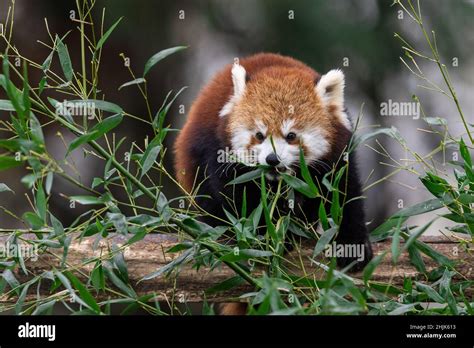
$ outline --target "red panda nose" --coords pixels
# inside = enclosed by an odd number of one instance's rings
[[[280,163],[280,161],[275,153],[271,153],[266,157],[266,161],[268,165],[275,167],[276,166]]]

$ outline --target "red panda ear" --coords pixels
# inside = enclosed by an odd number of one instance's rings
[[[320,78],[316,83],[315,89],[322,102],[326,108],[332,107],[334,114],[347,129],[352,130],[352,125],[344,107],[344,92],[345,80],[343,72],[338,69],[334,69],[322,76]]]
[[[325,105],[328,106],[333,105],[338,107],[342,110],[344,107],[344,94],[343,92],[345,83],[344,79],[344,75],[342,71],[338,69],[335,69],[330,71],[321,77],[317,83],[315,88],[317,93]]]
[[[244,67],[238,63],[234,63],[231,72],[232,79],[233,85],[233,94],[228,101],[221,110],[219,114],[222,117],[230,113],[235,105],[241,98],[244,93],[245,89],[246,82],[248,81],[246,71]]]

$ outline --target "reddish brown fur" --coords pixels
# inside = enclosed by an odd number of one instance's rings
[[[179,135],[175,145],[175,168],[178,180],[188,192],[192,189],[196,173],[197,167],[191,156],[191,149],[199,145],[202,137],[218,137],[224,144],[229,145],[229,131],[235,127],[244,124],[253,126],[256,117],[268,126],[268,132],[281,137],[281,124],[286,117],[292,118],[289,112],[289,105],[293,105],[294,111],[295,128],[305,129],[307,127],[316,126],[324,133],[332,147],[331,152],[340,153],[347,143],[350,133],[333,114],[340,111],[335,106],[323,107],[320,100],[315,91],[315,83],[321,78],[318,73],[301,62],[291,58],[275,54],[268,54],[262,53],[243,59],[239,62],[245,69],[250,80],[246,85],[245,102],[237,104],[230,116],[219,117],[219,113],[233,94],[233,87],[231,74],[232,64],[228,65],[222,70],[204,87],[192,106],[187,121]],[[241,304],[224,304],[220,310],[221,314],[245,314],[246,306]],[[259,141],[254,138],[249,143],[249,148]],[[303,150],[307,151],[306,145],[302,144]]]
[[[255,112],[260,112],[259,117],[264,118],[275,114],[271,110],[288,110],[288,105],[297,100],[299,105],[295,105],[295,112],[306,117],[298,118],[301,127],[307,122],[317,122],[322,129],[331,129],[329,122],[332,120],[316,110],[308,108],[311,102],[319,102],[314,92],[314,84],[320,77],[318,73],[301,62],[294,59],[276,54],[262,53],[243,59],[239,62],[246,70],[251,82],[247,83],[248,88],[247,93],[249,100],[260,100],[261,110],[254,110],[255,103],[239,105],[239,114],[248,116],[238,120],[233,119],[229,120],[219,118],[219,112],[228,101],[233,93],[231,74],[232,63],[228,65],[213,78],[208,85],[204,87],[192,106],[187,121],[178,138],[175,145],[175,168],[179,181],[188,192],[192,187],[196,170],[191,163],[189,149],[194,142],[199,141],[196,137],[197,129],[208,128],[210,135],[217,134],[226,144],[228,138],[225,131],[232,127],[234,122],[251,122]],[[271,93],[276,89],[283,90],[287,98],[279,100]],[[270,130],[278,133],[280,128],[275,123],[275,129]],[[307,93],[301,94],[301,89],[305,89]]]

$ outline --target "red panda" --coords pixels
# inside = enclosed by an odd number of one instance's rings
[[[346,150],[352,135],[352,126],[344,106],[344,76],[341,70],[332,70],[322,76],[300,61],[277,54],[260,53],[237,61],[221,70],[200,93],[192,106],[187,120],[175,143],[175,168],[179,182],[189,193],[195,186],[199,188],[197,194],[211,196],[198,201],[201,207],[215,217],[226,218],[223,209],[228,203],[227,197],[234,195],[236,202],[241,196],[225,185],[236,176],[218,160],[218,152],[228,148],[235,152],[244,166],[235,166],[237,171],[248,170],[257,164],[273,168],[265,174],[271,183],[282,173],[298,175],[300,146],[312,175],[321,180],[328,171],[339,162],[342,154]],[[348,203],[344,207],[336,244],[362,244],[365,255],[362,260],[358,260],[353,269],[358,270],[373,257],[365,222],[363,203],[361,199],[353,199],[362,195],[354,153],[350,152],[346,181],[342,180],[340,191],[345,193]],[[295,194],[295,201],[301,214],[309,221],[317,222],[318,218],[319,199],[311,199]],[[247,202],[259,203],[260,190],[246,188]],[[356,257],[338,257],[338,266],[345,266],[354,261]],[[206,222],[216,225],[212,218],[205,217]]]

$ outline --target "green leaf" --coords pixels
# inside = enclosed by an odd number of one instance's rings
[[[457,302],[451,290],[451,279],[455,272],[452,272],[447,269],[445,269],[444,273],[441,279],[440,280],[440,289],[439,287],[440,295],[447,301],[448,305],[451,310],[452,314],[457,315],[458,315]]]
[[[319,192],[317,187],[314,182],[304,158],[304,152],[302,148],[303,147],[300,147],[299,152],[299,162],[300,160],[301,173],[303,178],[308,185],[311,191],[316,192],[319,196]]]
[[[56,100],[49,97],[47,97],[47,98],[49,102],[55,109],[55,113],[60,116],[67,120],[70,124],[74,124],[74,121],[71,115],[68,111],[67,108],[63,107],[62,103]],[[64,112],[59,113],[57,112],[61,109]]]
[[[45,186],[46,194],[50,195],[52,187],[53,182],[54,174],[53,172],[48,172],[47,177],[46,175]]]
[[[42,129],[42,127],[39,121],[33,113],[30,113],[30,126],[32,139],[36,142],[40,144],[44,144],[44,137]]]
[[[242,202],[241,213],[241,217],[246,218],[247,214],[247,200],[246,187],[244,187],[244,189],[242,193]]]
[[[410,304],[406,304],[400,305],[395,309],[387,313],[387,315],[400,315],[404,314],[413,310],[413,308],[418,304],[416,303],[412,303]]]
[[[338,229],[337,227],[332,227],[327,230],[325,230],[319,238],[317,243],[313,252],[313,258],[320,254],[324,249],[328,243],[332,240],[336,233],[337,233]]]
[[[49,70],[52,60],[54,54],[54,50],[50,52],[50,53],[45,60],[42,65],[41,68],[43,71],[43,72],[47,72],[45,71]]]
[[[245,173],[230,181],[226,184],[226,186],[231,185],[235,185],[240,184],[258,179],[262,173],[262,169],[258,168],[258,169],[248,172]]]
[[[78,278],[74,276],[71,272],[64,272],[67,277],[72,283],[74,287],[78,290],[80,298],[86,303],[88,307],[98,314],[100,314],[101,313],[99,305],[97,303],[94,298],[87,289],[79,280]]]
[[[22,164],[22,161],[18,161],[13,157],[0,155],[0,171],[5,170],[19,166]]]
[[[404,223],[408,218],[409,217],[402,217],[396,218],[392,217],[380,225],[375,229],[371,232],[370,239],[373,242],[375,242],[383,240],[389,236],[390,236],[395,227],[400,225]],[[401,222],[398,221],[401,219]]]
[[[435,220],[436,219],[433,219],[426,224],[421,227],[420,227],[410,234],[404,245],[403,250],[405,250],[411,246],[431,225]]]
[[[58,271],[54,271],[54,275],[67,290],[72,298],[81,304],[89,308],[89,304],[88,306],[80,297],[76,296],[75,290],[73,288],[70,281],[69,280],[64,274]]]
[[[91,274],[90,278],[93,285],[96,290],[105,290],[105,279],[103,267],[101,261],[98,261],[95,266]]]
[[[272,219],[268,205],[266,187],[265,176],[263,172],[261,172],[260,182],[261,184],[261,202],[263,210],[267,231],[272,241],[276,240],[277,239],[275,226],[272,220]]]
[[[54,305],[58,303],[57,300],[58,299],[54,299],[37,306],[35,310],[33,311],[32,315],[38,315],[43,314],[45,313],[49,315],[52,314],[54,307]]]
[[[392,260],[393,264],[396,264],[400,255],[400,235],[401,231],[400,229],[403,219],[401,218],[397,218],[398,222],[394,232],[392,236],[392,246],[391,244]]]
[[[104,231],[106,227],[104,227],[101,223],[97,221],[97,222],[89,224],[84,230],[82,233],[81,237],[86,237],[91,236],[96,234],[101,233]]]
[[[67,102],[69,103],[73,103],[88,104],[93,105],[93,107],[103,111],[121,115],[125,112],[124,111],[120,106],[110,102],[102,100],[92,99],[86,99],[82,100],[72,100]]]
[[[89,133],[87,133],[73,140],[70,144],[66,156],[80,146],[95,140],[99,138],[100,136],[98,131],[89,131]]]
[[[318,214],[323,230],[325,230],[329,229],[329,224],[328,219],[323,201],[322,199],[320,202]]]
[[[178,91],[170,101],[166,104],[170,95],[171,95],[172,91],[169,92],[165,98],[165,99],[162,105],[156,114],[154,118],[152,123],[154,128],[159,130],[161,134],[160,135],[160,139],[163,140],[165,135],[168,130],[163,128],[164,120],[169,110],[176,99],[186,88],[187,90],[187,86],[184,86]]]
[[[438,177],[431,173],[427,173],[427,175],[425,176],[420,178],[420,180],[428,190],[429,191],[436,197],[440,198],[447,192],[449,192],[450,186],[444,179]]]
[[[147,275],[140,280],[140,282],[145,280],[149,280],[160,276],[174,269],[175,269],[183,263],[189,260],[194,254],[194,249],[189,249],[185,251],[180,255],[169,263],[152,273]]]
[[[15,111],[15,109],[13,105],[10,100],[1,100],[0,98],[0,110],[9,111]]]
[[[161,149],[161,146],[157,144],[150,144],[147,148],[140,160],[140,165],[142,169],[141,172],[141,176],[139,177],[143,177],[151,168],[155,162]]]
[[[116,287],[132,298],[136,298],[138,296],[137,295],[133,289],[128,285],[123,282],[113,271],[113,270],[108,267],[104,267],[103,269],[108,278],[109,278]]]
[[[27,283],[23,285],[23,288],[19,297],[15,305],[15,313],[16,315],[20,315],[22,310],[24,301],[26,297],[30,285],[31,284]]]
[[[319,193],[317,189],[315,190],[310,187],[307,183],[296,177],[283,173],[282,172],[281,176],[286,183],[291,187],[297,191],[301,193],[310,198],[314,198],[318,197]]]
[[[94,56],[98,50],[99,51],[102,47],[103,45],[123,18],[124,17],[120,17],[104,34],[100,39],[95,49]]]
[[[249,221],[251,224],[253,231],[255,232],[259,226],[260,220],[261,220],[261,216],[263,209],[262,203],[259,203],[259,204],[252,212],[249,217]]]
[[[465,162],[469,168],[472,168],[473,164],[472,165],[472,160],[470,154],[470,153],[463,139],[461,137],[460,144],[460,149],[461,155]]]
[[[54,232],[55,236],[58,237],[63,236],[64,232],[64,228],[62,224],[54,215],[50,213],[50,218],[51,222]]]
[[[73,72],[71,60],[69,54],[67,47],[59,37],[60,36],[56,36],[56,43],[57,51],[59,56],[60,64],[67,81],[72,81],[73,76]]]
[[[16,289],[14,290],[16,294],[19,294],[19,290],[18,288],[20,285],[19,281],[16,278],[13,273],[10,269],[5,269],[2,274],[3,279],[9,284],[12,289]]]
[[[342,211],[339,200],[339,191],[336,189],[332,191],[332,197],[330,209],[330,213],[332,218],[337,225],[340,225],[342,216]]]
[[[127,243],[130,244],[136,243],[137,242],[141,240],[147,235],[147,230],[144,228],[140,228],[142,229],[139,229],[137,233],[136,233],[129,239]]]
[[[443,118],[439,117],[425,117],[427,118],[423,118],[423,121],[430,125],[442,126],[447,125],[447,120]]]
[[[428,295],[429,297],[430,298],[436,302],[441,303],[445,303],[445,301],[431,286],[417,282],[415,282],[416,285],[418,290]]]
[[[114,265],[118,271],[121,279],[122,279],[126,282],[129,283],[128,269],[124,258],[123,251],[120,251],[116,245],[112,245],[112,250],[115,254],[113,257],[113,263]]]
[[[40,216],[32,212],[27,212],[22,215],[22,218],[28,222],[33,229],[39,229],[43,227],[45,223]]]
[[[363,279],[365,284],[367,284],[373,273],[378,266],[383,260],[387,253],[387,251],[386,251],[379,255],[378,255],[371,260],[365,267],[363,273]]]
[[[38,95],[41,96],[42,92],[43,94],[44,89],[46,86],[47,81],[47,77],[45,76],[43,76],[40,81],[38,87]]]
[[[113,225],[115,227],[116,231],[122,234],[127,234],[128,232],[127,223],[126,219],[124,215],[120,213],[107,213],[107,217],[109,220]]]
[[[6,185],[7,184],[1,183],[0,183],[0,192],[10,192],[14,193],[15,192]]]
[[[185,49],[188,47],[186,46],[176,46],[178,47],[174,47],[163,50],[159,52],[154,55],[146,62],[143,75],[144,76],[148,73],[151,68],[159,62],[170,55]]]
[[[405,143],[399,132],[395,127],[390,127],[392,128],[384,128],[378,129],[370,133],[355,137],[353,143],[351,144],[349,152],[350,152],[355,148],[357,148],[360,144],[364,143],[373,138],[379,135],[383,134],[395,139],[401,143],[401,145]]]
[[[436,210],[444,207],[445,203],[442,199],[431,199],[414,205],[403,209],[399,211],[390,218],[392,218],[401,216],[406,217],[418,215],[428,212]]]
[[[30,88],[28,78],[27,65],[26,61],[23,61],[23,93],[22,98],[25,114],[26,117],[30,116],[31,110],[31,103],[29,93],[30,95]]]
[[[105,134],[116,127],[120,124],[123,118],[123,114],[118,114],[111,116],[102,121],[97,124],[92,128],[91,128],[89,132],[73,140],[69,146],[68,150],[68,154],[74,150],[81,145],[95,140],[99,138]]]
[[[416,240],[413,245],[420,251],[434,260],[439,264],[443,266],[450,267],[452,267],[453,263],[453,261],[449,259],[449,258],[438,252],[432,248],[427,244],[420,241]]]
[[[163,221],[167,222],[173,213],[172,209],[169,207],[169,203],[166,197],[162,191],[160,191],[157,198],[157,202],[156,204],[157,210],[163,219]]]
[[[411,246],[407,248],[409,255],[410,262],[414,265],[418,272],[423,273],[421,274],[426,274],[426,267],[422,257],[418,249],[413,245],[411,245]]]
[[[7,95],[17,113],[19,119],[21,124],[23,125],[25,121],[25,115],[23,103],[23,97],[21,92],[16,88],[12,82],[9,77],[9,61],[7,57],[4,57],[2,62],[3,72],[4,73],[3,78],[4,83],[6,88]],[[23,127],[19,127],[20,129],[18,130],[22,138],[26,137],[24,133]]]
[[[72,196],[71,195],[70,200],[78,203],[82,205],[87,205],[104,204],[104,200],[100,197],[82,195],[78,196]]]
[[[144,83],[147,81],[143,78],[138,78],[131,81],[125,83],[121,85],[118,89],[119,90],[123,89],[122,88],[143,83]]]
[[[236,249],[236,250],[228,253],[224,255],[219,258],[221,261],[228,262],[234,262],[243,260],[247,260],[253,258],[264,257],[268,257],[273,255],[273,252],[269,251],[253,249]]]
[[[458,201],[466,205],[474,203],[474,195],[470,194],[460,194],[458,198]]]
[[[39,185],[39,186],[36,193],[36,206],[38,213],[41,218],[43,222],[46,221],[46,217],[47,205],[46,198],[42,185]]]

